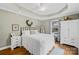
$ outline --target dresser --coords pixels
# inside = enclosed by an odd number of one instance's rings
[[[21,36],[12,36],[11,39],[11,50],[15,50],[13,49],[19,46],[20,48],[21,46]]]
[[[79,47],[79,19],[75,19],[77,20],[73,20],[61,21],[60,24],[60,43],[62,44],[66,44],[77,47],[78,49]]]

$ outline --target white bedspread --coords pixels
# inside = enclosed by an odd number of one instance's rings
[[[44,34],[40,33],[42,34],[35,34],[24,36],[26,35],[22,35],[22,44],[24,47],[25,48],[31,53],[35,55],[40,55],[47,54],[49,51],[50,50],[52,49],[55,42],[54,40],[54,36],[49,34]]]

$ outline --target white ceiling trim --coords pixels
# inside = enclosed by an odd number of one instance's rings
[[[22,13],[12,10],[2,7],[0,7],[0,9],[6,11],[17,14],[18,15],[25,16],[27,18],[35,19],[39,20],[41,19],[37,17],[37,18],[29,16],[30,15],[26,15]]]
[[[69,6],[68,4],[65,8],[66,8],[66,9],[62,9],[65,10],[65,12],[61,12],[59,14],[56,14],[56,15],[46,16],[46,15],[45,16],[39,16],[37,14],[34,14],[32,13],[30,14],[30,12],[29,12],[29,15],[25,13],[22,13],[22,11],[21,10],[12,10],[13,9],[5,8],[6,6],[4,7],[0,5],[0,9],[4,10],[9,11],[9,12],[16,13],[16,14],[22,15],[22,16],[29,17],[29,18],[37,19],[37,20],[47,20],[47,19],[52,19],[52,18],[62,17],[62,16],[71,15],[71,14],[76,14],[76,13],[79,13],[79,11],[78,10],[75,10],[75,11],[68,11],[68,10],[66,10]],[[26,11],[26,10],[24,9]],[[15,6],[15,5],[14,6]],[[78,7],[78,6],[77,6]],[[20,12],[21,11],[21,12]],[[24,11],[23,12],[24,12]]]
[[[52,13],[52,12],[49,14],[44,15],[36,13],[31,10],[27,8],[24,8],[20,6],[17,4],[15,5],[19,8],[20,12],[24,11],[27,12],[28,10],[28,12],[39,16],[40,17],[48,17],[53,16],[60,13],[64,12],[66,9],[67,11],[68,5],[67,3],[62,9],[55,13]]]

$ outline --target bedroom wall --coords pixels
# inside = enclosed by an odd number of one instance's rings
[[[25,21],[26,21],[26,17],[22,16],[12,13],[11,13],[7,11],[0,10],[0,47],[2,47],[10,45],[10,34],[12,31],[12,24],[18,24],[20,26],[18,27],[22,27],[26,26]],[[41,25],[40,24],[40,22],[36,19],[37,20],[33,19],[32,18],[33,23],[33,27]],[[21,32],[19,31],[15,31],[15,33],[19,34]]]

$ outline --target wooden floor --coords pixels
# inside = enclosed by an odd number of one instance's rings
[[[31,55],[26,49],[22,47],[23,48],[16,47],[18,48],[16,48],[12,51],[10,48],[0,51],[0,55]],[[55,47],[56,48],[63,48],[64,50],[64,55],[77,55],[78,53],[77,48],[75,47],[63,44],[59,44],[59,42],[56,42]]]
[[[0,55],[31,55],[25,48],[21,47],[21,48],[18,47],[13,50],[10,49],[10,48],[0,51]]]
[[[63,48],[64,50],[64,55],[78,55],[78,49],[76,47],[64,44],[59,44],[61,43],[57,42],[56,41],[55,48]]]

